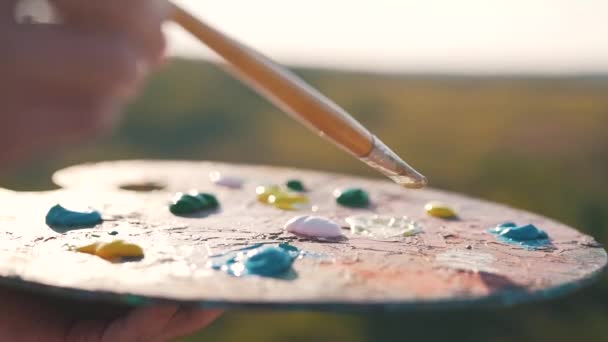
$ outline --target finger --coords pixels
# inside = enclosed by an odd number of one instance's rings
[[[95,30],[100,29],[122,34],[129,38],[140,50],[145,59],[152,64],[157,64],[164,54],[166,42],[162,30],[162,23],[168,13],[167,1],[133,0],[128,1],[120,0],[113,0],[84,2],[80,0],[53,0],[62,16],[66,22]]]
[[[99,341],[103,338],[108,322],[103,320],[75,320],[67,329],[65,336],[64,341]]]
[[[140,341],[148,341],[160,335],[172,318],[178,311],[178,306],[156,306],[152,307],[143,307],[135,309],[128,315],[111,323],[105,333],[101,341],[105,342]]]
[[[163,331],[163,335],[159,336],[157,340],[153,340],[158,342],[172,340],[179,337],[187,336],[208,326],[221,316],[223,314],[223,310],[204,310],[196,308],[180,308],[180,310],[176,313]]]
[[[0,302],[2,302],[2,309],[0,312],[0,336],[7,341],[37,341],[53,335],[60,336],[67,325],[67,318],[59,312],[52,306],[49,297],[31,292],[27,290],[3,286],[0,289]],[[31,329],[34,324],[37,329]]]
[[[138,66],[136,54],[127,42],[123,39],[107,35],[77,32],[60,25],[18,25],[12,33],[6,34],[3,40],[6,53],[0,55],[0,73],[3,77],[5,87],[10,87],[10,81],[20,81],[26,84],[42,84],[54,86],[61,85],[77,89],[89,89],[93,92],[114,94],[126,97],[134,93],[143,75]]]

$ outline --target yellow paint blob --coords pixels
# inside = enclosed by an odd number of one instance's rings
[[[308,198],[306,196],[298,194],[288,193],[290,194],[275,195],[271,195],[268,199],[268,203],[273,205],[278,208],[285,210],[295,210],[303,208],[308,202]]]
[[[143,249],[139,245],[127,243],[122,240],[117,240],[110,243],[101,244],[97,249],[96,255],[102,258],[110,260],[112,259],[126,257],[143,257],[144,255]]]
[[[76,249],[76,251],[83,253],[92,254],[107,260],[113,260],[126,257],[143,257],[144,255],[143,249],[139,246],[135,244],[128,243],[122,240],[117,240],[107,243],[93,243]]]
[[[309,201],[305,195],[291,191],[289,189],[275,185],[271,185],[269,186],[258,186],[256,189],[257,198],[260,202],[274,206],[277,208],[285,210],[296,210],[304,208]]]
[[[431,216],[442,218],[452,218],[457,216],[456,212],[452,208],[445,204],[441,202],[434,201],[426,204],[425,207],[426,212]]]
[[[258,201],[269,204],[269,197],[273,195],[283,195],[286,191],[280,188],[281,187],[274,185],[270,185],[272,186],[260,186],[256,187],[256,192],[258,200]]]

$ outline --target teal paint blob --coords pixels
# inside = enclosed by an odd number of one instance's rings
[[[547,233],[530,224],[519,226],[512,222],[508,222],[499,225],[496,227],[489,230],[489,232],[497,236],[499,240],[507,243],[516,244],[532,249],[545,246],[551,244]]]
[[[114,236],[118,235],[118,232],[116,231],[112,231],[108,233],[109,235]]]
[[[206,193],[201,193],[197,194],[183,194],[176,200],[171,204],[169,208],[171,212],[176,215],[185,215],[195,213],[199,211],[216,209],[219,207],[219,203],[216,197],[210,194]]]
[[[370,203],[369,196],[366,191],[359,188],[350,188],[345,190],[337,192],[336,201],[341,205],[349,207],[359,208],[363,208],[368,207]]]
[[[298,192],[304,192],[305,190],[305,188],[302,182],[298,180],[288,180],[286,184],[287,188],[288,188],[291,190]]]
[[[244,276],[254,275],[266,277],[281,277],[290,271],[292,265],[295,260],[301,253],[296,247],[286,244],[280,244],[275,246],[269,245],[257,244],[211,257],[211,268],[224,271],[231,275],[239,277]]]
[[[89,228],[94,226],[103,222],[101,215],[98,211],[92,210],[88,212],[79,212],[68,210],[60,205],[55,205],[50,209],[45,218],[46,224],[52,228],[62,228],[66,229]]]

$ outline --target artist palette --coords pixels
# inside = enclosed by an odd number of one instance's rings
[[[14,192],[0,189],[0,280],[6,284],[48,291],[74,297],[142,304],[168,301],[204,306],[297,308],[323,310],[386,308],[392,309],[439,308],[461,305],[500,305],[545,298],[572,291],[597,278],[607,265],[606,251],[590,237],[560,223],[531,213],[451,193],[431,189],[406,190],[388,181],[359,178],[343,175],[292,169],[199,162],[122,161],[76,166],[57,172],[53,179],[63,189],[46,192]],[[281,244],[285,242],[306,253],[294,262],[292,272],[277,278],[254,276],[236,277],[209,267],[211,256],[256,244]],[[368,214],[404,217],[417,222],[420,231],[413,235],[384,241],[352,233],[345,220],[349,216]],[[256,186],[282,183],[297,178],[305,184],[311,205],[300,211],[288,211],[258,202]],[[44,223],[46,212],[56,204],[91,207],[101,211],[105,222],[92,228],[56,232]],[[507,220],[535,225],[549,234],[550,244],[533,250],[499,240],[487,230]],[[343,239],[317,239],[296,236],[283,230],[285,223],[296,215],[323,216],[343,226]],[[73,247],[120,238],[143,247],[145,257],[140,260],[113,263],[92,255],[74,252]],[[168,209],[173,193],[195,190],[215,194],[221,205],[219,209],[186,216],[174,216]],[[333,195],[334,189],[357,187],[368,191],[371,204],[368,208],[349,208],[337,204]],[[429,216],[423,207],[432,200],[450,204],[459,214],[454,220]],[[244,181],[241,187],[218,186],[208,178],[213,170],[240,177]]]

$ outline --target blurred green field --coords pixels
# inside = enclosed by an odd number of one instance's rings
[[[595,236],[601,242],[608,243],[608,77],[473,77],[363,74],[322,70],[296,70],[299,74],[344,107],[429,178],[432,186],[459,192],[533,211],[562,221]],[[0,178],[0,185],[17,189],[43,189],[51,186],[49,179],[53,170],[72,164],[87,161],[136,158],[201,159],[294,166],[377,177],[359,162],[316,137],[214,66],[203,62],[178,60],[154,77],[143,97],[130,107],[122,125],[110,136],[57,155],[48,156]],[[605,276],[601,283],[576,294],[549,302],[491,311],[462,310],[439,313],[414,313],[332,314],[275,312],[231,312],[209,329],[183,341],[364,341],[399,340],[510,341],[514,340],[593,341],[608,340],[608,280]]]

